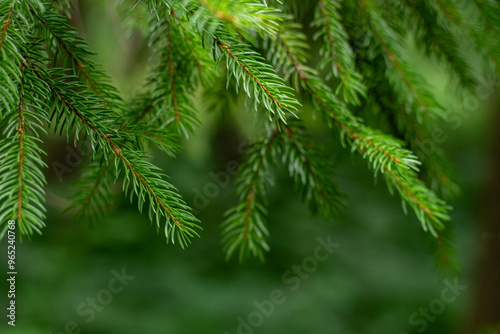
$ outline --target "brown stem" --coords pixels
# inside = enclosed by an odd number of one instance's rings
[[[168,22],[167,38],[168,42],[168,67],[169,73],[171,80],[170,85],[171,83],[171,88],[173,104],[176,122],[179,123],[180,117],[179,119],[179,114],[177,96],[175,80],[174,68],[173,59],[173,52],[172,31],[171,22]]]
[[[0,36],[0,48],[1,48],[3,44],[5,39],[6,33],[12,21],[13,7],[10,7],[8,13],[7,18],[2,22],[4,25],[2,32]]]
[[[17,216],[20,222],[23,220],[22,215],[22,197],[23,181],[24,151],[24,130],[25,124],[23,110],[23,99],[24,75],[25,70],[26,66],[23,61],[21,65],[21,81],[19,89],[19,123],[18,127],[19,139],[19,169],[18,173],[19,177],[18,187],[17,210]]]

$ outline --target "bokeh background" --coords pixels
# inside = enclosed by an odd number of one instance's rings
[[[269,192],[269,221],[271,251],[263,264],[254,259],[242,264],[225,260],[219,237],[219,227],[224,211],[236,203],[233,185],[217,186],[217,194],[207,194],[205,186],[214,182],[210,175],[227,171],[227,162],[240,160],[239,148],[259,133],[258,123],[236,98],[232,110],[222,114],[211,112],[201,99],[195,103],[204,126],[188,140],[183,139],[184,148],[175,160],[156,153],[153,161],[163,168],[189,204],[195,208],[203,227],[202,235],[186,251],[165,243],[165,237],[118,192],[113,210],[96,226],[74,225],[70,213],[62,213],[79,171],[78,167],[59,178],[51,166],[46,170],[48,215],[43,235],[17,244],[17,327],[7,327],[5,317],[0,322],[0,333],[92,333],[96,334],[133,333],[329,333],[342,334],[395,333],[472,333],[474,322],[498,319],[500,310],[495,302],[500,286],[498,259],[499,187],[500,171],[498,86],[491,86],[492,74],[483,69],[479,60],[471,58],[483,80],[481,94],[474,95],[473,103],[464,104],[458,98],[448,75],[436,63],[419,53],[412,40],[408,40],[408,52],[419,70],[426,76],[442,103],[460,115],[460,119],[440,125],[447,135],[442,144],[450,155],[461,178],[462,195],[451,202],[454,231],[453,242],[460,265],[459,272],[438,269],[431,238],[412,214],[404,215],[398,196],[390,196],[382,179],[377,182],[362,160],[348,156],[335,142],[335,133],[327,137],[320,122],[307,121],[338,165],[336,178],[345,194],[347,206],[338,220],[328,221],[309,215],[285,170],[277,170],[277,183]],[[116,1],[81,0],[73,13],[72,22],[88,41],[96,57],[126,98],[141,91],[148,72],[147,43],[138,31],[130,31],[123,25]],[[284,273],[314,254],[318,237],[341,245],[304,280],[294,292],[282,278]],[[119,272],[123,269],[134,279],[91,319],[78,313],[78,306],[107,288],[115,270]],[[466,287],[441,313],[418,325],[409,322],[410,316],[440,298],[446,282],[456,280]],[[268,300],[274,289],[282,290],[286,299],[256,326],[239,328],[238,317],[247,320],[256,309],[254,302]],[[55,161],[64,164],[68,153],[65,140],[50,134],[45,140],[49,167]],[[6,244],[0,243],[0,263],[6,263]],[[0,300],[5,301],[6,281],[0,281]],[[195,197],[199,191],[207,197],[201,206]]]

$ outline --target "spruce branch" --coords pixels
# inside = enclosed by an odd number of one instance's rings
[[[52,56],[54,66],[58,66],[65,67],[66,64],[70,63],[74,75],[87,82],[92,91],[96,93],[102,101],[106,107],[110,108],[110,112],[116,112],[116,108],[120,106],[121,100],[116,89],[110,83],[110,79],[88,58],[94,54],[89,51],[87,44],[78,34],[77,30],[73,27],[66,23],[67,18],[60,14],[52,7],[47,8],[41,15],[33,6],[29,8],[33,15],[37,20],[45,28],[47,41],[48,51]],[[65,51],[60,53],[59,47]]]
[[[498,38],[498,34],[491,34],[478,16],[473,14],[474,12],[473,8],[465,6],[463,2],[459,2],[448,0],[436,0],[436,5],[449,21],[458,31],[462,33],[461,35],[467,37],[476,50],[480,52],[485,58],[491,62],[498,73],[500,73],[500,46]]]
[[[442,119],[444,111],[431,92],[426,88],[428,84],[414,69],[407,59],[402,48],[404,42],[401,38],[388,24],[381,16],[377,7],[372,0],[357,0],[359,10],[363,13],[367,23],[380,49],[380,52],[386,60],[387,66],[386,77],[397,92],[401,104],[409,104],[410,109],[417,114],[420,121],[429,116]],[[377,53],[377,50],[371,53]],[[409,102],[406,101],[410,98]]]
[[[192,13],[191,20],[195,26],[202,27],[206,27],[208,32],[215,33],[218,29],[219,22],[232,32],[237,32],[249,39],[253,33],[258,33],[262,35],[272,35],[276,32],[281,19],[278,15],[279,11],[277,9],[269,7],[262,3],[254,0],[181,0],[184,6]]]
[[[286,124],[286,112],[294,114],[300,104],[293,95],[293,90],[285,85],[283,79],[277,75],[273,67],[267,64],[262,57],[247,45],[239,43],[233,36],[220,29],[214,37],[215,58],[220,62],[224,57],[226,61],[228,81],[234,76],[237,88],[241,84],[249,97],[253,98],[254,104],[254,110],[257,110],[258,104],[262,103],[269,113],[269,119],[273,118]]]
[[[153,16],[151,22],[153,29],[150,43],[153,48],[153,57],[157,59],[152,75],[148,78],[147,86],[151,92],[150,96],[137,98],[139,102],[138,107],[132,108],[131,117],[135,119],[135,124],[145,119],[148,123],[156,124],[161,128],[167,128],[173,126],[178,133],[182,133],[187,137],[199,127],[200,122],[193,107],[192,97],[201,81],[210,82],[213,63],[209,58],[206,51],[202,49],[201,44],[196,35],[189,35],[184,22],[178,18],[174,11],[164,7],[159,9],[163,15],[159,19]]]
[[[429,138],[432,138],[431,131],[427,122],[420,126],[413,115],[408,113],[400,107],[393,111],[398,130],[409,144],[411,149],[416,153],[422,163],[421,169],[423,174],[427,180],[427,183],[431,189],[440,194],[443,198],[448,199],[454,197],[459,193],[458,176],[447,156],[443,149],[436,143],[431,140],[429,146]]]
[[[410,0],[403,3],[408,5],[410,9],[408,17],[409,22],[414,22],[417,30],[417,36],[419,43],[428,54],[432,54],[439,59],[444,60],[446,65],[458,80],[459,80],[461,87],[471,90],[476,86],[476,81],[472,74],[469,65],[459,52],[459,46],[454,35],[445,25],[446,19],[435,5],[435,2],[427,0],[419,1]]]
[[[251,110],[266,115],[267,132],[247,153],[237,178],[240,203],[230,210],[222,226],[222,240],[228,257],[237,254],[240,260],[252,255],[263,258],[268,248],[266,189],[274,181],[273,168],[284,164],[311,212],[333,218],[342,206],[342,195],[336,183],[331,158],[309,135],[304,123],[294,120],[300,106],[297,96],[320,113],[327,126],[338,133],[340,143],[348,150],[361,156],[377,176],[381,174],[390,191],[399,193],[405,212],[407,206],[416,214],[424,230],[437,237],[438,249],[445,249],[449,207],[437,194],[446,197],[457,188],[450,164],[439,147],[428,147],[433,122],[443,118],[444,112],[425,80],[415,69],[406,54],[408,31],[417,38],[416,46],[428,56],[436,57],[455,77],[459,88],[475,88],[475,78],[459,48],[459,41],[468,40],[490,65],[500,68],[499,25],[500,7],[495,0],[358,0],[354,1],[320,0],[291,4],[297,9],[293,16],[282,15],[280,1],[243,0],[140,0],[126,7],[135,9],[135,23],[149,43],[151,71],[141,92],[125,103],[105,74],[94,62],[87,43],[68,22],[67,1],[15,0],[0,2],[0,157],[0,224],[8,219],[17,219],[22,235],[40,233],[44,223],[44,176],[40,134],[46,127],[76,143],[83,142],[82,153],[91,149],[90,163],[84,168],[70,207],[77,220],[94,221],[111,207],[115,184],[119,181],[126,196],[137,203],[139,211],[146,210],[151,221],[165,230],[167,241],[180,243],[183,248],[197,235],[198,221],[162,171],[149,162],[152,146],[173,157],[180,149],[179,136],[197,134],[200,124],[195,97],[208,97],[215,112],[229,112],[237,105],[230,100],[234,91],[242,90]],[[313,13],[313,37],[318,41],[319,57],[309,57],[310,46],[300,24],[294,22],[304,13]]]
[[[341,200],[346,196],[339,191],[337,183],[334,180],[335,173],[328,158],[304,132],[302,127],[294,125],[284,126],[281,143],[283,147],[280,152],[283,156],[283,161],[288,167],[289,174],[294,180],[296,185],[300,190],[303,200],[308,206],[310,211],[314,214],[321,213],[326,219],[335,218],[344,205]]]
[[[402,199],[403,207],[406,213],[406,202],[410,205],[422,225],[424,231],[429,231],[436,239],[445,227],[445,222],[451,220],[447,212],[451,209],[445,202],[437,197],[434,192],[430,191],[414,174],[407,170],[399,170],[397,171],[385,169],[384,176],[392,194],[392,187],[396,188]]]
[[[293,90],[285,85],[282,78],[277,75],[275,70],[272,66],[265,62],[263,58],[247,44],[241,41],[240,36],[249,41],[254,41],[253,37],[247,33],[249,29],[255,32],[260,32],[262,36],[273,34],[281,18],[272,15],[276,10],[259,3],[250,1],[222,0],[203,1],[187,0],[182,2],[183,7],[175,8],[177,14],[185,10],[181,15],[187,17],[192,26],[200,33],[204,41],[208,39],[208,43],[212,44],[214,58],[218,65],[224,58],[226,61],[228,82],[234,76],[237,88],[241,84],[248,97],[252,99],[255,112],[261,102],[268,112],[270,120],[274,117],[276,121],[286,122],[285,116],[287,112],[293,115],[299,105],[293,94]],[[221,8],[230,8],[235,11],[235,16],[227,16],[224,11],[214,14],[210,10],[216,3]]]
[[[265,193],[266,193],[267,184],[272,184],[274,179],[272,174],[271,169],[278,153],[275,141],[279,134],[278,128],[270,128],[267,132],[266,136],[254,143],[245,156],[243,164],[240,166],[238,175],[235,182],[239,185],[236,191],[240,199],[240,203],[226,212],[226,218],[222,225],[222,240],[228,260],[237,251],[239,260],[243,262],[250,254],[264,260],[264,252],[269,251],[269,246],[267,242],[268,230],[265,223],[265,217],[267,214]]]
[[[334,98],[335,96],[321,79],[316,76],[313,71],[304,66],[294,54],[294,48],[285,39],[279,35],[274,41],[274,50],[289,59],[288,64],[294,67],[296,71],[304,89],[309,92],[315,106],[327,115],[339,129],[342,142],[353,151],[357,151],[369,162],[376,175],[379,170],[384,176],[390,190],[395,187],[403,200],[408,203],[419,219],[425,231],[429,231],[434,235],[443,228],[445,222],[449,220],[448,212],[450,208],[420,181],[417,174],[419,162],[417,158],[413,153],[402,146],[403,143],[389,136],[373,130],[365,126],[360,119],[355,117],[342,102]],[[282,29],[288,29],[284,24]]]
[[[334,0],[332,1],[318,0],[315,16],[315,21],[312,22],[312,26],[320,29],[314,37],[316,39],[321,38],[323,41],[320,53],[322,58],[319,64],[319,68],[324,68],[329,65],[334,76],[339,79],[339,83],[335,92],[338,94],[341,92],[346,102],[356,105],[360,104],[360,97],[366,96],[366,88],[361,75],[357,70],[355,66],[355,56],[348,41],[348,35],[341,21],[341,17],[339,11],[341,5],[339,1]]]
[[[190,242],[190,238],[198,235],[195,229],[200,227],[196,224],[198,220],[189,212],[189,208],[181,198],[176,188],[163,179],[167,176],[161,173],[157,167],[144,160],[145,154],[137,151],[135,146],[130,146],[126,135],[122,131],[114,130],[109,133],[109,128],[100,121],[105,117],[99,113],[108,109],[98,105],[92,105],[93,101],[76,93],[71,87],[71,83],[64,82],[59,78],[51,77],[52,72],[39,72],[38,75],[46,81],[55,98],[62,106],[55,109],[62,109],[77,121],[77,129],[84,127],[88,128],[94,136],[91,136],[92,147],[101,147],[104,157],[108,157],[111,152],[115,157],[115,168],[124,172],[124,178],[123,189],[127,195],[130,190],[130,199],[137,197],[139,210],[141,211],[147,200],[149,204],[148,214],[151,221],[155,221],[158,229],[160,228],[161,220],[165,219],[165,233],[168,242],[178,242],[184,249]]]
[[[19,5],[16,0],[9,3],[5,2],[0,3],[0,20],[1,24],[0,47],[0,81],[3,85],[0,85],[0,121],[10,112],[17,109],[19,98],[18,82],[19,84],[21,76],[21,65],[23,62],[23,57],[21,54],[23,51],[23,45],[27,44],[25,33],[25,25],[23,21],[17,17],[17,11],[21,9],[22,5]]]
[[[103,157],[91,162],[84,167],[81,175],[78,180],[73,186],[76,190],[70,198],[72,200],[72,204],[66,208],[66,211],[74,212],[74,221],[78,223],[83,222],[90,222],[91,225],[96,223],[111,209],[113,196],[111,189],[115,181],[115,174],[108,170],[114,167],[113,162],[113,156],[108,158],[109,163],[105,165]]]
[[[438,124],[427,120],[420,122],[418,116],[414,113],[409,113],[406,106],[399,103],[393,86],[385,84],[385,73],[387,64],[380,54],[368,65],[362,69],[369,83],[366,107],[363,110],[367,118],[377,116],[376,122],[389,125],[388,131],[405,140],[409,147],[416,155],[422,163],[420,175],[424,178],[428,186],[445,198],[450,198],[458,193],[458,178],[444,152],[432,138],[434,130]]]
[[[15,220],[21,236],[25,235],[29,238],[35,232],[41,234],[41,230],[45,225],[44,221],[46,210],[44,206],[45,198],[45,192],[43,188],[46,182],[41,169],[47,167],[41,158],[46,153],[39,147],[40,139],[39,132],[46,133],[43,124],[48,122],[47,106],[40,100],[48,94],[48,87],[34,75],[32,69],[27,67],[28,58],[34,53],[40,53],[40,46],[32,42],[26,50],[22,50],[23,61],[20,65],[20,74],[18,88],[16,109],[7,111],[2,123],[4,139],[0,140],[0,159],[2,163],[0,169],[0,199],[2,203],[0,207],[0,239],[5,234],[7,226],[6,222],[11,219]]]

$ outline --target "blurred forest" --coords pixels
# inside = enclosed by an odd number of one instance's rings
[[[326,221],[309,214],[285,169],[279,170],[276,184],[269,191],[270,208],[269,221],[271,250],[263,264],[254,258],[242,264],[225,260],[220,241],[220,223],[226,210],[237,201],[233,185],[215,181],[214,176],[230,172],[231,166],[238,163],[245,144],[258,134],[252,113],[245,111],[242,101],[235,97],[233,107],[224,114],[212,112],[207,105],[200,102],[196,107],[203,125],[189,140],[183,139],[183,149],[175,160],[158,152],[153,160],[171,176],[171,180],[203,223],[202,235],[186,250],[165,243],[165,239],[117,190],[114,210],[93,227],[73,224],[70,213],[62,213],[81,166],[89,157],[73,156],[64,138],[50,134],[46,141],[48,219],[44,233],[18,243],[17,312],[17,327],[9,328],[4,318],[0,323],[0,333],[91,333],[96,334],[155,333],[324,333],[347,334],[389,333],[400,334],[425,332],[429,334],[472,333],[482,324],[500,322],[500,272],[499,259],[500,138],[498,133],[500,117],[498,85],[491,81],[493,76],[480,68],[479,61],[471,58],[482,78],[480,90],[468,105],[459,102],[448,74],[415,50],[414,41],[408,40],[409,54],[419,70],[432,84],[441,103],[450,109],[460,111],[460,117],[444,123],[439,138],[455,164],[461,179],[462,195],[452,201],[453,241],[461,268],[458,272],[437,269],[433,244],[413,214],[404,215],[398,196],[389,196],[384,182],[375,182],[372,173],[359,158],[353,158],[337,147],[333,138],[319,138],[337,163],[337,179],[346,197],[347,206],[337,221]],[[141,90],[148,71],[147,44],[139,31],[129,31],[123,24],[117,1],[81,0],[76,3],[71,22],[88,41],[95,57],[125,97]],[[339,244],[332,254],[312,268],[307,263],[320,243],[317,238]],[[116,293],[108,294],[110,280],[123,271],[133,277]],[[64,164],[69,155],[77,162],[70,172],[58,176],[51,166],[54,161]],[[452,302],[444,302],[443,291],[458,282],[460,286]],[[2,263],[6,263],[6,244],[0,246]],[[294,266],[305,266],[308,270],[293,274]],[[88,299],[97,298],[97,307],[92,311]],[[419,313],[424,307],[431,310],[427,317]],[[7,291],[7,283],[2,279],[0,291]],[[311,128],[321,125],[306,120]],[[266,301],[274,299],[272,306]]]

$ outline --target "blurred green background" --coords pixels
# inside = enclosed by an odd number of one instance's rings
[[[453,160],[461,178],[462,196],[453,201],[454,243],[461,266],[459,273],[438,270],[430,236],[422,231],[420,224],[412,214],[404,215],[398,196],[390,196],[383,181],[376,182],[363,161],[345,154],[334,142],[336,134],[321,139],[338,164],[336,179],[347,196],[347,207],[337,221],[327,221],[311,216],[301,201],[285,169],[277,171],[277,183],[269,192],[269,221],[271,251],[263,264],[253,259],[243,264],[225,261],[219,238],[219,227],[224,212],[236,202],[233,186],[217,186],[218,194],[209,196],[205,207],[196,204],[195,195],[213,181],[210,175],[225,171],[227,162],[240,158],[236,148],[258,132],[251,114],[240,108],[233,114],[222,115],[206,111],[202,102],[197,103],[204,126],[194,137],[183,141],[184,148],[176,160],[157,153],[154,161],[163,168],[189,204],[195,207],[203,228],[201,236],[186,251],[166,244],[163,232],[157,233],[146,217],[137,212],[135,203],[129,204],[118,192],[113,210],[95,227],[73,224],[70,214],[61,213],[71,192],[71,183],[78,177],[78,168],[64,176],[61,183],[52,168],[46,169],[48,217],[43,236],[36,236],[17,245],[18,274],[17,279],[17,327],[9,328],[4,317],[0,323],[0,333],[92,333],[96,334],[133,333],[358,333],[464,333],[476,312],[480,312],[478,286],[481,282],[480,258],[487,240],[499,238],[485,230],[486,212],[490,206],[486,191],[491,176],[497,169],[492,143],[498,127],[498,87],[483,97],[476,97],[477,105],[469,107],[458,102],[446,73],[413,49],[411,56],[430,81],[441,102],[454,111],[462,111],[461,123],[443,123],[447,138],[443,144]],[[126,97],[141,91],[148,68],[146,43],[137,32],[130,32],[121,24],[115,1],[81,0],[72,20],[97,54],[96,58]],[[300,286],[292,292],[292,284],[283,281],[283,274],[315,253],[319,238],[341,244],[330,257],[300,281]],[[451,303],[445,303],[443,312],[415,325],[409,322],[410,316],[421,308],[438,305],[446,282],[455,280],[468,287]],[[47,139],[48,165],[55,161],[64,162],[68,153],[64,139],[51,135]],[[255,303],[269,299],[276,288],[284,294],[270,315],[257,316]],[[105,291],[114,276],[113,271],[122,272],[133,277],[120,292],[111,295]],[[106,300],[106,306],[98,303],[94,317],[77,309],[96,296]],[[2,279],[0,300],[6,300],[7,284]],[[1,263],[6,263],[6,244],[4,240],[1,245]],[[498,290],[500,276],[490,278]],[[255,325],[240,326],[239,317]],[[321,126],[311,121],[311,128],[321,130]],[[419,315],[414,320],[425,319]]]

